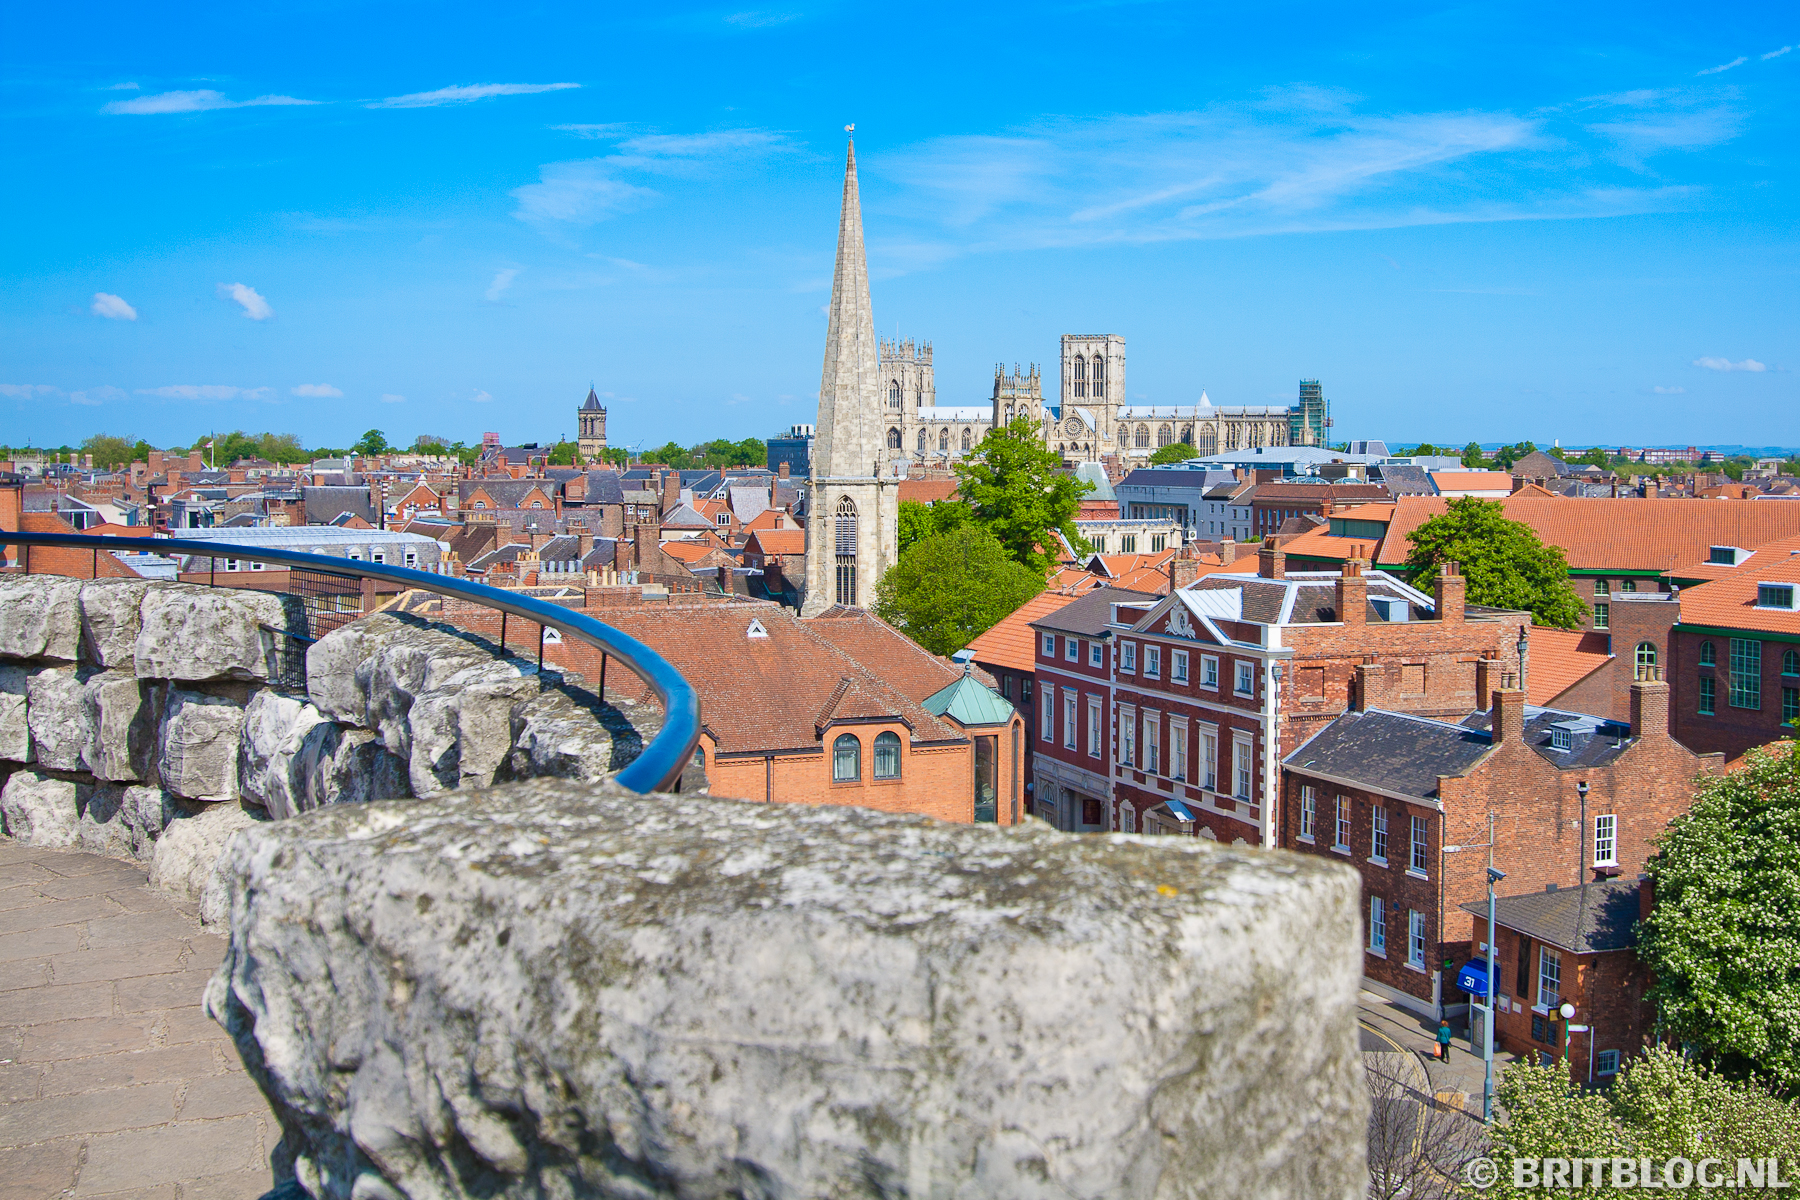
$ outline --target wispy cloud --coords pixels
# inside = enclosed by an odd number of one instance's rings
[[[1760,57],[1764,62],[1790,53],[1793,49],[1793,45],[1785,45],[1775,50],[1762,54]]]
[[[338,398],[344,395],[342,391],[333,385],[323,383],[319,384],[303,384],[295,386],[290,391],[291,396],[306,398]]]
[[[1757,373],[1767,371],[1767,366],[1762,362],[1748,358],[1737,362],[1721,357],[1702,357],[1695,360],[1693,365],[1714,371],[1725,372],[1739,371]]]
[[[220,401],[237,399],[264,400],[274,397],[274,389],[267,387],[245,388],[226,385],[169,385],[161,387],[148,389],[137,389],[137,394],[169,399],[192,401]]]
[[[28,399],[57,393],[60,389],[49,385],[0,384],[0,396],[15,399]]]
[[[596,140],[622,137],[630,132],[631,127],[621,123],[600,123],[598,124],[561,124],[550,126],[552,130],[572,133],[581,138]]]
[[[542,84],[495,84],[455,85],[429,91],[397,96],[370,102],[365,106],[371,108],[420,108],[462,104],[495,97],[532,94],[580,88],[580,84],[572,81]]]
[[[1743,64],[1748,61],[1747,57],[1739,56],[1732,61],[1698,71],[1696,76],[1705,76],[1723,73]]]
[[[250,107],[316,105],[318,101],[283,95],[266,95],[236,102],[215,89],[168,92],[112,102],[104,106],[102,111],[109,114],[132,115],[148,115],[197,112]]]
[[[1581,128],[1612,143],[1609,156],[1635,170],[1641,169],[1649,157],[1668,151],[1691,151],[1728,142],[1738,135],[1744,124],[1744,115],[1729,104],[1720,102],[1712,89],[1644,89],[1613,95],[1588,98],[1582,105],[1583,114],[1604,114],[1605,120],[1587,120]]]
[[[521,268],[505,268],[498,271],[484,293],[484,299],[491,303],[498,303],[520,273]]]
[[[382,394],[380,398],[381,403],[390,404],[404,403],[406,399],[405,395],[393,394]]]
[[[95,292],[90,310],[94,315],[115,320],[136,321],[138,317],[137,310],[118,295],[102,292]]]
[[[121,82],[109,86],[106,90],[123,91],[127,90],[132,91],[140,90],[140,85],[135,82]]]
[[[613,154],[591,159],[546,164],[540,168],[540,181],[512,191],[519,204],[513,215],[524,221],[542,226],[551,224],[590,225],[643,207],[658,198],[658,191],[631,181],[635,177],[701,177],[794,148],[786,135],[763,130],[741,129],[682,135],[642,134],[622,139]]]
[[[274,316],[273,311],[267,300],[252,288],[242,283],[219,284],[217,289],[219,297],[233,300],[242,307],[244,316],[255,321],[264,321]]]
[[[483,389],[474,389],[471,397],[471,401],[477,403],[487,403],[492,401],[492,395]]]
[[[87,389],[70,392],[68,398],[72,404],[84,406],[98,406],[108,402],[128,399],[128,394],[122,389],[108,384]]]
[[[1652,389],[1655,394],[1664,395],[1681,395],[1686,393],[1685,387],[1679,386],[1666,386],[1657,385]]]

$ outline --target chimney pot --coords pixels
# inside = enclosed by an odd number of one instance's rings
[[[1264,578],[1277,579],[1285,579],[1285,554],[1272,543],[1265,542],[1259,551],[1258,575]]]
[[[1219,553],[1221,563],[1229,565],[1236,561],[1239,547],[1235,539],[1228,537],[1222,540]]]

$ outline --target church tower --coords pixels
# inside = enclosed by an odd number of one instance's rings
[[[591,461],[599,458],[601,453],[606,447],[606,425],[607,411],[600,403],[591,385],[585,402],[578,410],[578,451],[582,459]]]
[[[806,590],[800,614],[810,617],[834,605],[869,607],[875,599],[876,583],[897,558],[898,477],[881,475],[889,425],[882,395],[878,345],[872,316],[853,142],[848,148],[834,279],[820,392],[812,477],[808,482],[806,541]]]

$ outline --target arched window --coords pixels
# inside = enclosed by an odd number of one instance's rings
[[[1800,676],[1800,651],[1789,649],[1784,652],[1782,662],[1782,675],[1787,676]]]
[[[835,560],[836,604],[854,606],[857,602],[857,509],[848,495],[840,498],[835,515]]]
[[[899,429],[890,427],[887,433],[887,445],[890,450],[899,450],[902,446],[902,437]]]
[[[1161,448],[1170,445],[1174,439],[1172,425],[1164,424],[1157,429],[1157,447]]]
[[[1148,448],[1150,443],[1150,433],[1148,425],[1141,424],[1136,427],[1135,434],[1135,446],[1138,448]]]
[[[961,451],[966,454],[971,450],[972,444],[972,430],[966,428],[962,431],[961,440]]]
[[[1073,361],[1074,396],[1084,399],[1087,394],[1086,387],[1086,359],[1078,356]]]
[[[532,502],[531,509],[542,509],[544,506],[542,500],[536,500]]]
[[[894,380],[890,382],[889,397],[889,405],[893,408],[900,408],[902,405],[902,393],[901,386],[898,380]]]
[[[471,507],[475,509],[485,509],[486,505],[484,501],[478,499],[472,502]]]
[[[1096,398],[1104,399],[1106,392],[1106,374],[1104,358],[1096,356],[1093,362],[1091,376],[1092,384],[1091,395]]]
[[[942,428],[939,431],[938,446],[939,452],[947,452],[949,448],[949,432],[947,428]]]
[[[1634,679],[1641,681],[1653,679],[1657,663],[1657,648],[1653,643],[1643,642],[1638,644],[1635,650],[1635,662]]]
[[[1194,445],[1193,428],[1191,425],[1184,425],[1181,434],[1181,441],[1190,446]]]
[[[921,454],[925,453],[927,449],[927,435],[925,430],[921,428],[917,433],[917,452]]]
[[[854,735],[845,734],[838,737],[834,743],[832,761],[832,782],[852,782],[860,780],[860,742]]]
[[[1710,641],[1703,641],[1699,648],[1699,664],[1709,666],[1716,664],[1716,655],[1714,644]]]
[[[901,775],[901,743],[898,736],[891,732],[884,732],[876,736],[874,744],[873,775],[876,780],[888,780],[899,779]]]

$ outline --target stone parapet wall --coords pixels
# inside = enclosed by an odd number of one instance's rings
[[[1363,1195],[1366,1109],[1357,1050],[1359,888],[1353,872],[1297,856],[1224,849],[1181,838],[1069,837],[1036,825],[1004,830],[844,808],[630,795],[609,784],[538,781],[410,803],[341,806],[238,834],[224,859],[231,949],[206,995],[280,1119],[299,1183],[313,1197],[776,1196],[1345,1198]]]

